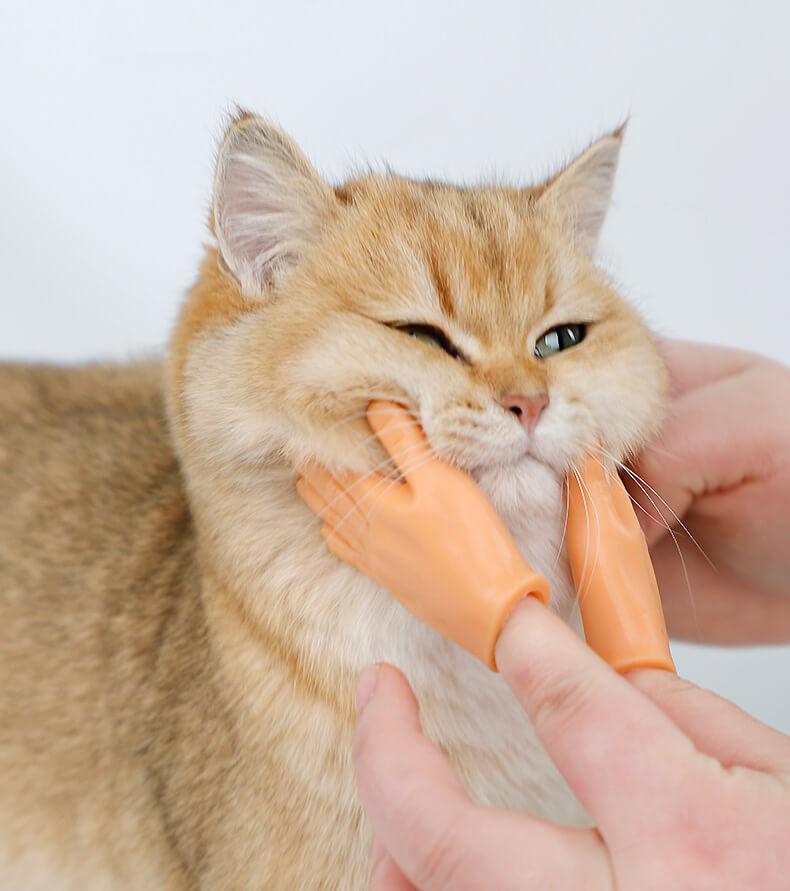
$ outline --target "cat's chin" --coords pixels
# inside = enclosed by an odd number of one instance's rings
[[[472,472],[472,476],[489,497],[507,524],[511,527],[532,515],[543,519],[559,515],[562,504],[562,477],[553,467],[531,455],[527,454],[515,462],[476,468]]]
[[[472,467],[469,471],[470,475],[480,484],[485,479],[490,478],[492,474],[505,476],[509,474],[519,475],[523,473],[532,474],[542,474],[544,469],[559,479],[562,474],[547,462],[529,452],[527,452],[512,460],[504,462]],[[530,469],[534,466],[534,470]]]

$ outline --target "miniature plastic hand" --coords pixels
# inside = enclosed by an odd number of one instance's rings
[[[549,598],[549,583],[528,566],[496,511],[470,476],[435,457],[421,429],[405,409],[392,403],[375,402],[368,408],[368,421],[398,468],[402,481],[374,474],[358,478],[349,474],[336,480],[319,466],[305,467],[297,488],[304,501],[324,520],[323,535],[332,552],[376,581],[420,619],[496,670],[494,651],[496,639],[506,619],[519,600],[531,595],[547,605]]]
[[[369,422],[399,467],[406,483],[379,476],[334,478],[319,468],[308,468],[297,487],[304,500],[326,521],[323,532],[331,551],[380,583],[423,621],[461,645],[494,669],[494,642],[508,614],[518,600],[529,593],[547,600],[549,584],[527,567],[488,500],[467,475],[434,457],[422,431],[408,412],[394,404],[380,403],[371,406]],[[600,461],[590,456],[580,474],[572,474],[568,482],[567,546],[588,643],[618,671],[650,666],[673,670],[661,603],[644,536],[619,476],[607,473]]]
[[[442,753],[422,734],[417,704],[405,678],[389,665],[366,670],[358,686],[359,715],[354,748],[360,795],[375,835],[371,891],[477,891],[481,889],[587,889],[593,891],[654,891],[718,888],[769,891],[787,888],[790,871],[790,739],[743,714],[737,707],[664,671],[634,671],[624,679],[613,672],[554,614],[529,598],[515,608],[498,641],[496,655],[500,670],[532,721],[544,746],[596,824],[596,829],[566,829],[517,811],[475,806]]]
[[[589,456],[580,474],[572,473],[568,479],[567,550],[577,592],[587,644],[611,666],[620,672],[641,668],[659,668],[674,671],[659,593],[645,538],[628,495],[618,474],[606,472],[603,464],[594,456]]]
[[[675,529],[683,560],[664,525],[650,521],[642,511],[639,516],[645,527],[671,635],[714,643],[760,643],[790,641],[790,385],[790,367],[744,351],[682,341],[666,341],[661,345],[673,385],[669,416],[657,441],[645,449],[633,467],[645,483],[628,482],[630,493],[656,518],[660,512]],[[679,516],[700,547],[675,523],[673,514]]]

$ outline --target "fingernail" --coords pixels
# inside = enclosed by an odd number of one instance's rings
[[[379,670],[379,665],[376,664],[365,667],[359,677],[356,690],[356,703],[358,716],[361,715],[374,693],[378,682]]]

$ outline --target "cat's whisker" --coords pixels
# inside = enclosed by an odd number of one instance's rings
[[[383,460],[366,472],[366,474],[350,486],[347,488],[350,490],[368,476],[393,463],[392,458],[389,456]],[[374,433],[357,445],[361,447],[367,443],[377,438],[377,434]],[[401,429],[411,426],[411,422],[405,422],[399,424],[391,429]]]
[[[402,485],[398,480],[391,478],[382,478],[370,491],[366,492],[342,518],[337,523],[333,525],[333,531],[338,531],[350,518],[354,512],[361,509],[363,502],[370,500],[370,502],[367,506],[368,510],[372,510],[378,500],[386,494],[387,489],[394,485]],[[423,458],[409,467],[409,472],[414,470],[431,460],[430,458]]]
[[[325,428],[324,433],[334,432],[338,427],[358,421],[364,420],[368,417],[378,415],[387,414],[389,410],[381,409],[372,409],[367,408],[342,418]],[[381,396],[376,398],[385,401],[390,401],[399,402],[403,397],[387,397],[383,400]]]
[[[662,525],[668,532],[671,528],[662,514],[655,516],[649,511],[636,499],[629,493],[627,493],[633,506],[641,511],[653,521],[659,525]],[[606,467],[601,460],[594,455],[590,456],[606,471]]]
[[[324,434],[335,432],[341,426],[364,420],[367,416],[367,412],[361,411],[342,418],[330,425],[323,430]]]
[[[585,555],[580,576],[580,580],[577,589],[577,597],[580,604],[584,594],[584,589],[586,582],[586,570],[589,551],[590,532],[589,515],[585,493],[581,483],[581,479],[579,474],[575,469],[571,469],[579,485],[583,505],[585,513]]]
[[[647,444],[644,448],[645,451],[651,451],[676,461],[680,461],[681,460],[679,456],[665,449],[654,444]]]
[[[362,449],[369,443],[377,439],[379,434],[373,433],[354,445],[356,449]],[[398,430],[408,428],[414,425],[411,420],[406,420],[390,427],[389,430]]]
[[[702,641],[701,630],[699,624],[696,603],[685,558],[682,551],[678,536],[674,529],[667,526],[668,533],[671,537],[679,558],[689,598],[689,603],[691,607],[694,625],[698,641]],[[652,497],[640,483],[639,480],[635,480],[636,483],[651,502],[654,508],[660,511]]]
[[[600,554],[600,520],[595,502],[581,475],[575,474],[580,485],[585,506],[585,513],[588,520],[588,533],[586,543],[585,561],[582,578],[587,584],[591,581],[596,569]],[[589,551],[590,542],[594,544],[593,551],[593,562],[590,574],[589,579],[586,578],[587,555]],[[587,511],[587,498],[589,495],[589,504],[592,511],[595,522],[594,537],[589,522],[589,515]]]
[[[342,418],[325,428],[323,432],[325,434],[333,432],[343,425],[365,420],[369,417],[379,414],[384,414],[385,412],[381,410],[361,410],[361,411]]]
[[[387,458],[355,480],[327,503],[326,507],[331,508],[345,495],[350,493],[369,479],[377,475],[379,470],[384,468],[391,463],[391,459]],[[343,518],[342,522],[346,520],[351,513],[358,508],[361,504],[371,493],[366,493]],[[372,491],[385,480],[390,480],[395,483],[399,483],[399,478],[394,476],[385,475],[383,480],[380,481]],[[421,447],[422,443],[417,443],[404,450],[403,455],[407,455],[410,451],[414,451]],[[323,522],[320,517],[316,517],[315,522]]]
[[[640,511],[652,521],[663,526],[668,532],[672,529],[663,517],[656,517],[649,511],[635,498],[629,494],[630,500],[634,508]]]
[[[703,557],[708,563],[712,569],[716,570],[715,566],[699,543],[682,520],[665,500],[655,489],[633,470],[606,452],[602,448],[603,453],[617,464],[624,472],[628,474],[646,495],[645,487],[660,501],[669,512],[677,524],[693,543]],[[663,513],[659,510],[659,514],[663,517]],[[657,507],[651,498],[653,505]]]
[[[434,460],[438,457],[432,449],[428,454],[417,456],[413,459],[402,464],[399,468],[400,477],[388,476],[383,478],[376,486],[380,486],[387,483],[401,485],[403,480],[411,473]],[[400,456],[402,457],[412,451],[420,451],[422,444],[414,444],[414,446],[407,448]],[[363,496],[359,503],[374,494],[376,487],[373,488]]]
[[[602,447],[598,445],[597,450],[602,456],[608,459],[619,469],[629,475],[645,495],[649,497],[647,492],[640,483],[644,483],[641,477],[637,477],[626,464]],[[631,501],[635,507],[639,506],[646,515],[653,521],[662,526],[669,532],[672,527],[654,500],[651,497],[651,503],[655,509],[658,516],[655,516],[648,511],[628,492]],[[606,467],[601,460],[593,455],[596,461],[606,470]],[[681,531],[691,537],[684,525]]]
[[[567,530],[570,500],[568,493],[564,499],[565,505],[563,528],[561,537],[553,563],[553,568],[556,568],[560,558],[565,541]]]
[[[479,430],[473,430],[459,426],[452,429],[452,438],[460,443],[471,444],[472,446],[487,445],[491,438],[491,431],[483,428]]]
[[[370,490],[364,493],[349,511],[332,527],[337,531],[346,522],[355,511],[361,509],[363,503],[369,499],[388,484],[397,486],[402,484],[398,478],[385,476]],[[403,465],[400,473],[404,476],[427,463],[435,458],[435,453],[432,452],[428,455],[423,457],[419,460]],[[422,443],[417,443],[403,451],[403,455],[422,447]],[[363,479],[370,478],[375,473],[368,473]],[[341,496],[336,496],[333,502]],[[349,487],[348,492],[353,487]]]
[[[679,558],[689,598],[693,621],[698,641],[702,640],[701,630],[699,624],[696,603],[685,558],[682,551],[677,533],[666,521],[658,505],[639,476],[633,473],[620,462],[612,456],[608,456],[618,465],[622,467],[626,473],[630,473],[635,483],[648,499],[653,507],[661,517],[673,542]],[[699,549],[707,560],[707,557],[687,529],[683,527],[689,537]]]

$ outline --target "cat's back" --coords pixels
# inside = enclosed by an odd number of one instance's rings
[[[189,545],[189,515],[176,458],[170,444],[163,401],[160,363],[151,361],[125,365],[97,365],[74,368],[0,363],[0,640],[0,660],[5,661],[14,653],[29,655],[46,646],[51,663],[57,663],[61,646],[85,654],[96,651],[85,638],[89,632],[107,632],[113,622],[155,603],[161,587],[160,572]]]
[[[0,363],[0,581],[0,600],[7,612],[22,593],[27,604],[43,598],[54,606],[66,596],[71,606],[89,607],[92,574],[115,567],[118,571],[155,524],[166,523],[173,511],[185,512],[177,463],[170,445],[163,403],[160,363],[152,361],[126,365],[96,365],[77,368]]]
[[[61,887],[45,865],[48,851],[74,851],[76,876],[84,868],[99,876],[108,868],[106,859],[91,866],[80,843],[115,818],[127,822],[138,839],[149,834],[149,795],[134,764],[135,735],[146,732],[126,722],[129,715],[145,712],[150,678],[158,657],[157,640],[194,577],[190,517],[166,423],[159,362],[67,368],[0,363],[0,730],[0,821],[5,828],[0,851],[0,887]],[[66,877],[73,870],[61,859],[62,886],[73,887]],[[39,866],[44,870],[40,885],[30,880]],[[38,840],[36,849],[26,850],[30,837]],[[25,883],[14,885],[15,868]]]
[[[106,446],[112,440],[115,447],[111,462],[101,460],[104,466],[125,461],[129,451],[123,448],[124,441],[135,439],[148,447],[158,445],[161,451],[172,455],[166,428],[162,389],[162,367],[160,361],[151,360],[128,364],[94,364],[77,367],[19,363],[0,363],[0,483],[6,496],[13,489],[40,482],[42,472],[56,474],[82,465],[84,478],[92,469],[83,463],[85,458],[107,458]]]
[[[149,448],[154,444],[163,453],[172,456],[166,429],[163,401],[161,363],[152,360],[130,364],[99,364],[74,367],[17,363],[0,363],[0,480],[4,497],[21,488],[43,488],[42,484],[62,475],[79,469],[81,479],[86,479],[99,471],[114,467],[135,474],[136,466],[128,462],[133,439]],[[60,482],[67,488],[68,479]]]

